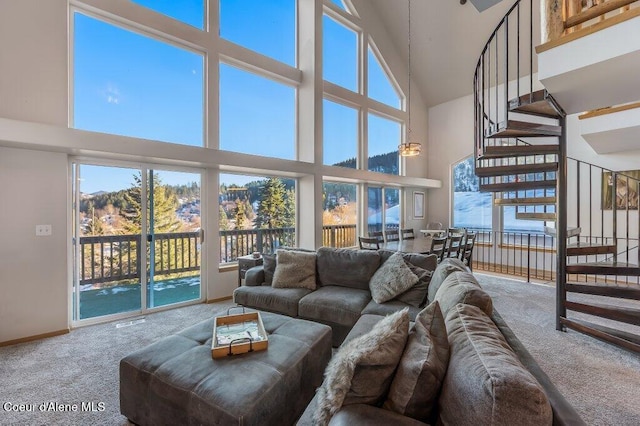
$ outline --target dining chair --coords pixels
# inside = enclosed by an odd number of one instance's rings
[[[469,232],[466,237],[465,242],[460,251],[460,258],[464,264],[468,266],[471,271],[472,269],[472,255],[475,242],[477,236],[477,232]]]
[[[380,242],[378,238],[376,237],[358,237],[360,249],[367,250],[378,250],[380,247]]]
[[[463,236],[452,236],[447,238],[447,245],[445,253],[442,258],[459,258],[462,242]]]
[[[384,233],[381,231],[371,231],[368,233],[369,237],[377,238],[378,242],[380,243],[384,243]]]
[[[404,240],[410,239],[414,239],[415,237],[414,231],[411,227],[411,229],[402,229],[401,232],[403,241]]]
[[[448,237],[457,236],[463,236],[466,234],[466,230],[465,228],[461,228],[449,227],[447,230],[447,235]]]
[[[399,230],[397,229],[387,229],[385,232],[385,240],[386,242],[395,241],[399,241],[400,237]]]
[[[430,254],[436,254],[438,262],[442,260],[446,246],[447,241],[447,237],[437,237],[437,236],[432,238],[430,252]]]

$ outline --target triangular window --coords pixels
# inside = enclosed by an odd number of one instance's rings
[[[332,3],[336,5],[340,8],[350,13],[349,9],[342,0],[331,0],[331,4]]]
[[[369,97],[373,99],[398,109],[402,107],[402,99],[396,86],[383,66],[383,61],[380,60],[378,55],[374,51],[369,45],[368,54],[368,91]]]

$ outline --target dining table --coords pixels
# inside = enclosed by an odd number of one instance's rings
[[[394,241],[390,241],[386,242],[380,244],[380,248],[393,251],[398,251],[404,253],[415,253],[426,254],[430,253],[431,247],[432,237],[428,236],[426,237],[419,237],[411,239],[402,239]]]

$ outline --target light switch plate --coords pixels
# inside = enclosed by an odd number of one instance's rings
[[[48,236],[52,235],[52,226],[50,225],[36,225],[36,236]]]

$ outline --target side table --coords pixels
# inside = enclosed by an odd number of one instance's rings
[[[247,270],[253,267],[258,266],[263,264],[263,259],[261,255],[258,259],[252,256],[254,255],[248,255],[239,257],[238,258],[238,287],[242,286],[241,285],[242,281],[245,277]]]

